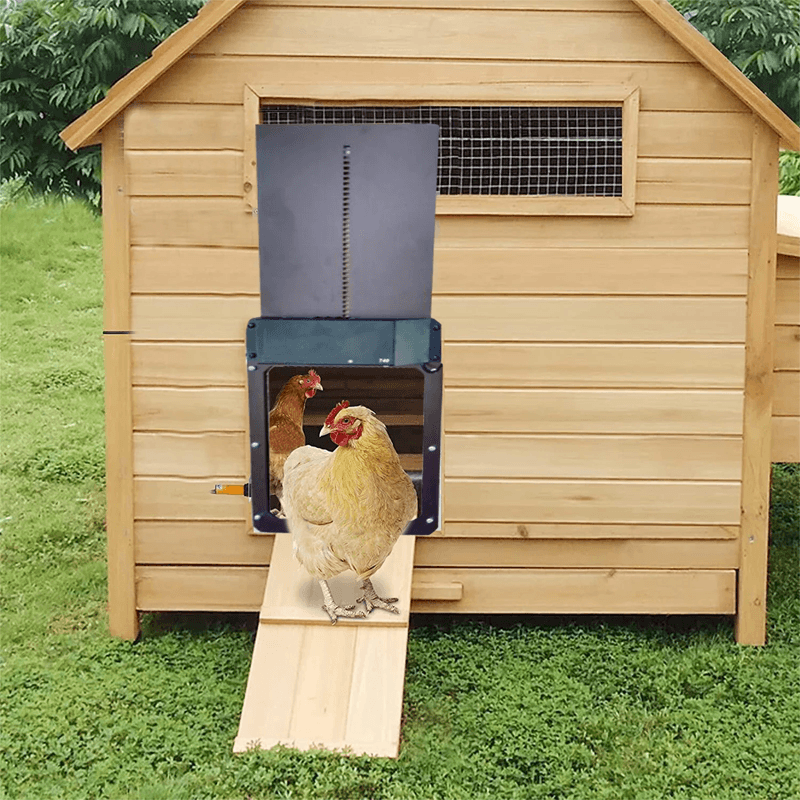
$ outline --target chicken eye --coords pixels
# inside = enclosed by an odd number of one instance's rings
[[[352,420],[348,417],[346,417],[342,419],[342,422],[345,424],[349,424],[351,421]]]

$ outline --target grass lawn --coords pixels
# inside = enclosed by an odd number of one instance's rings
[[[798,576],[800,470],[790,467],[775,469],[769,596],[769,646],[761,649],[737,647],[729,618],[415,619],[409,645],[401,755],[397,761],[285,750],[231,755],[252,652],[255,616],[146,615],[139,644],[110,639],[106,630],[103,433],[101,228],[99,220],[79,204],[16,203],[1,209],[2,307],[2,646],[3,652],[0,784],[9,799],[142,800],[301,798],[570,798],[574,800],[798,800],[800,794],[800,583]]]

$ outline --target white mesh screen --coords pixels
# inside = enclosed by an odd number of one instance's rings
[[[620,107],[427,106],[390,107],[378,106],[318,106],[272,105],[262,107],[262,124],[436,123],[440,126],[438,169],[438,190],[439,194],[622,196],[622,111]]]

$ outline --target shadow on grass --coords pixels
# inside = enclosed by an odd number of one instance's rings
[[[434,631],[450,632],[464,625],[503,630],[521,627],[549,630],[572,628],[583,632],[600,631],[624,631],[668,637],[696,634],[734,639],[733,617],[721,615],[677,615],[673,616],[657,615],[542,615],[520,614],[414,614],[411,618],[411,630],[428,628]]]
[[[171,611],[167,612],[143,612],[140,617],[141,633],[139,638],[154,639],[177,632],[199,633],[250,632],[254,638],[258,624],[258,614],[254,612],[192,612]]]

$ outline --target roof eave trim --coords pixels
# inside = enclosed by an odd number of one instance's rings
[[[175,32],[156,48],[150,58],[123,77],[113,86],[105,98],[90,109],[61,132],[60,137],[70,149],[76,150],[93,142],[97,133],[121,112],[157,79],[195,46],[218,27],[248,0],[208,0],[195,17]]]

